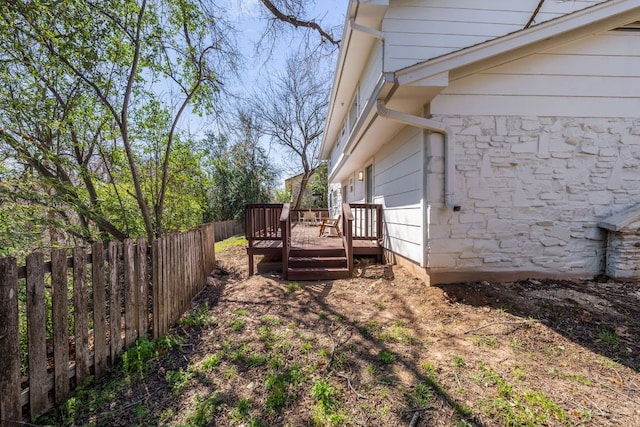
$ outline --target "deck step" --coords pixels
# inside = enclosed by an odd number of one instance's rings
[[[345,257],[346,255],[344,248],[306,248],[302,249],[291,249],[289,254],[289,258],[310,257]]]
[[[347,265],[347,258],[343,256],[339,257],[320,257],[290,257],[288,264],[290,268],[345,268]]]
[[[350,277],[349,270],[346,268],[288,268],[288,280],[330,280],[341,279]]]

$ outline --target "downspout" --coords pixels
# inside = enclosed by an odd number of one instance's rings
[[[376,104],[376,111],[379,116],[385,118],[408,125],[413,126],[434,132],[442,134],[444,139],[445,153],[445,180],[444,184],[445,196],[445,203],[447,207],[455,212],[460,211],[460,207],[455,200],[455,139],[454,132],[447,126],[440,122],[422,117],[409,114],[387,108],[384,101],[378,100]]]

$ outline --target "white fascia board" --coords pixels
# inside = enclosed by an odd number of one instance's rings
[[[514,33],[485,42],[433,59],[401,69],[395,72],[396,82],[401,85],[424,85],[423,81],[448,71],[486,60],[499,55],[535,44],[542,43],[549,47],[570,42],[624,25],[640,18],[640,0],[610,0],[599,4]]]
[[[374,37],[371,35],[363,35],[363,33],[355,31],[351,24],[357,22],[359,14],[365,13],[368,9],[372,11],[371,14],[381,21],[389,4],[389,0],[350,0],[345,20],[341,45],[338,59],[333,79],[328,111],[319,152],[321,160],[328,160],[331,155],[331,150],[336,141],[336,137],[341,128],[344,115],[336,111],[337,99],[339,93],[344,92],[353,93],[358,82],[356,78],[354,84],[347,86],[343,84],[343,77],[349,70],[348,57],[354,43],[354,35],[361,37]],[[362,7],[364,12],[359,11]]]
[[[349,23],[353,20],[357,10],[357,0],[350,0],[344,22],[342,39],[337,63],[333,78],[332,88],[325,126],[319,152],[320,160],[327,160],[330,158],[333,141],[327,139],[334,115],[334,109],[336,102],[336,98],[345,64],[345,62],[353,31]]]

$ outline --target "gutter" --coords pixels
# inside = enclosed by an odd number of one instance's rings
[[[445,190],[445,203],[447,207],[455,212],[460,211],[460,207],[455,201],[455,135],[452,129],[440,122],[422,117],[409,114],[387,108],[384,101],[378,100],[376,104],[376,111],[379,116],[390,120],[442,134],[444,139],[445,151],[445,180],[444,184]]]

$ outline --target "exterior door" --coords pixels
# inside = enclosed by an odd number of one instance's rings
[[[366,166],[365,173],[365,203],[373,203],[373,165]]]

